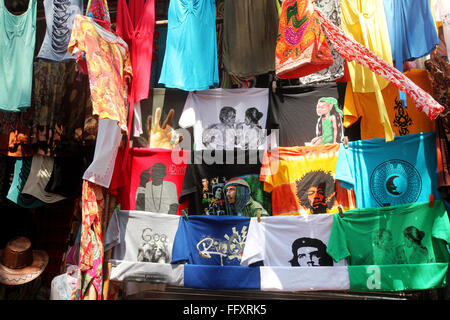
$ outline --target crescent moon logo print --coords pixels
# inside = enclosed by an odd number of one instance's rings
[[[371,194],[380,206],[392,206],[415,202],[418,198],[422,189],[422,181],[416,168],[408,162],[402,160],[394,159],[379,164],[372,173],[370,180],[370,186]]]

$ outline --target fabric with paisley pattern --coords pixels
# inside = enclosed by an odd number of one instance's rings
[[[333,65],[333,61],[328,44],[311,0],[287,0],[283,2],[282,11],[280,15],[278,35],[275,56],[275,71],[277,76],[282,79],[297,78],[309,75]]]

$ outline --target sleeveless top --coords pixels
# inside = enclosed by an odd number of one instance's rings
[[[31,104],[32,81],[33,71],[33,61],[36,33],[36,22],[37,0],[29,0],[27,11],[20,15],[15,15],[8,11],[4,3],[4,0],[0,0],[0,111],[7,111],[16,112],[25,111]]]
[[[155,21],[155,0],[131,0],[128,8],[126,0],[118,0],[117,9],[116,33],[128,44],[130,52],[133,75],[131,91],[129,98],[130,103],[137,102],[148,98],[151,70],[153,47],[153,41]]]
[[[168,31],[166,43],[166,50],[160,77],[159,82],[167,87],[181,89],[187,91],[204,90],[219,84],[217,52],[216,29],[216,6],[214,0],[172,0],[169,5],[168,16]]]
[[[83,0],[44,0],[45,15],[46,23],[46,31],[44,39],[37,58],[42,58],[55,61],[61,61],[69,59],[75,59],[75,57],[70,54],[67,49],[71,34],[72,31],[73,21],[76,14],[82,14]]]

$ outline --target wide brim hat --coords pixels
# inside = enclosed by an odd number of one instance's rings
[[[30,282],[40,276],[43,272],[48,264],[49,258],[47,253],[42,250],[31,250],[31,243],[27,238],[21,237],[9,241],[4,250],[0,250],[0,283],[7,285],[21,285]],[[20,246],[15,245],[19,242]]]

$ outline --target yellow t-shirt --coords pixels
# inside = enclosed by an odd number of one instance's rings
[[[272,193],[272,215],[303,215],[317,213],[339,213],[338,205],[342,206],[343,211],[355,208],[356,204],[353,191],[340,187],[339,181],[335,181],[336,165],[340,144],[326,144],[314,146],[280,147],[272,150],[272,152],[265,151],[260,177],[260,180],[264,182],[264,191]]]
[[[381,91],[384,99],[390,124],[396,136],[424,132],[435,131],[435,122],[429,119],[425,113],[418,111],[414,102],[408,95],[407,98],[407,107],[403,108],[399,103],[399,95],[398,89],[391,84]],[[361,139],[384,138],[384,127],[380,122],[377,107],[377,102],[375,97],[375,93],[359,93],[353,92],[351,85],[347,85],[345,96],[344,109],[344,126],[348,127],[353,124],[361,117]],[[427,93],[432,93],[431,84],[425,69],[412,69],[405,72],[406,76]]]
[[[355,40],[363,45],[375,54],[390,64],[393,64],[389,34],[382,0],[341,0],[341,28]],[[370,70],[359,64],[354,61],[348,63],[348,69],[354,92],[375,92],[378,88],[383,89],[390,83],[381,77],[376,75]]]

